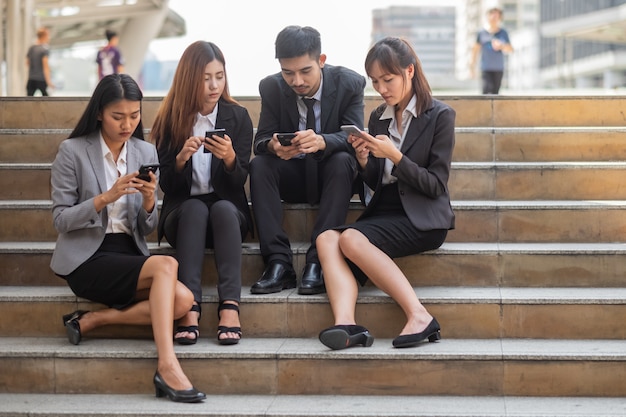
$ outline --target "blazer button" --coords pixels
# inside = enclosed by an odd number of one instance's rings
[[[90,220],[91,225],[92,224],[95,224],[95,220],[91,219],[93,220]]]
[[[400,190],[399,194],[400,192],[400,195],[404,195],[405,194],[403,190]]]

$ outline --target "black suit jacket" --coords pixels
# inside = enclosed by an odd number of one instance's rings
[[[226,171],[223,160],[212,156],[211,167],[211,184],[219,198],[231,201],[246,218],[249,230],[252,224],[250,209],[244,187],[247,180],[253,133],[253,128],[251,119],[246,108],[220,99],[216,121],[216,128],[226,128],[226,134],[231,138],[236,155],[235,168],[231,171]],[[158,237],[160,242],[164,232],[164,221],[170,212],[190,197],[190,193],[192,181],[192,159],[190,158],[181,172],[175,172],[175,159],[181,148],[167,150],[158,148],[160,167],[160,186],[164,195],[158,230]]]
[[[341,125],[352,124],[362,127],[364,123],[364,96],[365,78],[357,73],[345,67],[326,65],[322,68],[323,80],[321,106],[321,133],[326,143],[326,149],[315,154],[315,159],[322,160],[329,155],[341,151],[353,152],[351,146],[347,142],[347,134],[340,129]],[[286,132],[294,132],[299,130],[299,115],[297,105],[297,95],[285,81],[280,72],[264,78],[259,85],[259,89],[261,100],[261,110],[254,145],[255,154],[267,153],[267,143],[274,133]]]
[[[453,229],[455,225],[455,216],[451,207],[448,186],[448,182],[455,139],[455,110],[438,100],[433,99],[431,106],[411,122],[401,149],[404,156],[398,165],[393,167],[391,174],[398,178],[398,190],[403,207],[411,222],[418,230]],[[379,191],[382,186],[384,159],[370,156],[366,167],[360,173],[365,183],[373,190]],[[368,132],[374,136],[379,134],[388,135],[390,119],[379,120],[387,105],[383,104],[372,112],[368,126]],[[375,207],[380,193],[376,192],[361,216],[367,216]]]

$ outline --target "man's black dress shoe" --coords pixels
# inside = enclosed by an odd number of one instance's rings
[[[398,348],[402,348],[413,347],[425,340],[428,339],[429,342],[435,342],[441,339],[440,330],[440,325],[434,317],[426,328],[426,329],[419,333],[412,334],[406,335],[401,335],[395,338],[392,343],[394,347]]]
[[[295,271],[287,265],[280,262],[271,262],[266,268],[261,277],[251,288],[251,294],[267,294],[279,292],[285,289],[296,288],[296,280]]]
[[[325,284],[324,283],[322,269],[320,265],[316,263],[309,263],[305,266],[301,282],[301,284],[298,290],[298,294],[309,295],[324,293],[326,292]]]
[[[369,347],[374,343],[374,338],[365,327],[357,325],[336,325],[323,330],[319,335],[319,340],[326,346],[333,350],[339,350],[358,345],[362,345],[365,347]]]
[[[170,387],[162,378],[158,371],[154,375],[153,383],[154,382],[156,397],[161,398],[159,397],[167,396],[170,400],[174,402],[193,403],[200,402],[206,399],[206,394],[197,390],[195,387],[185,390],[176,390]]]

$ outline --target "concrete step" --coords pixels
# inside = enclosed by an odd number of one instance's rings
[[[618,161],[626,159],[626,148],[623,144],[626,130],[623,126],[612,127],[608,126],[596,127],[597,126],[585,127],[457,127],[453,162],[531,162]]]
[[[471,287],[456,286],[452,287],[414,287],[422,302],[439,321],[447,338],[500,338],[575,339],[625,339],[626,288],[579,288],[563,287],[547,288]],[[331,325],[333,321],[327,295],[299,296],[295,289],[267,295],[251,295],[248,287],[243,287],[241,295],[241,321],[245,337],[316,337],[320,330]],[[0,293],[0,336],[59,337],[66,334],[60,317],[75,310],[98,310],[104,306],[77,297],[66,286],[36,287],[2,286]],[[357,321],[368,328],[376,337],[391,338],[397,336],[405,322],[405,317],[400,308],[385,294],[369,284],[360,290],[357,308]],[[203,316],[200,324],[202,335],[213,339],[217,326],[217,292],[215,286],[203,288]],[[91,338],[150,337],[150,327],[110,326],[84,336]]]
[[[563,96],[559,97],[501,96],[478,96],[437,96],[436,98],[448,104],[457,111],[456,126],[461,127],[475,126],[484,127],[602,126],[624,126],[623,110],[626,106],[626,96]],[[8,129],[59,128],[67,129],[74,126],[87,104],[89,97],[49,97],[44,100],[30,97],[0,97],[0,127]],[[145,97],[142,106],[144,127],[150,128],[162,99],[161,97]],[[257,126],[260,109],[260,97],[236,97],[237,101],[248,109],[254,126]],[[373,108],[383,103],[378,95],[367,95],[365,99],[365,125]]]
[[[626,243],[494,243],[460,243],[446,242],[439,249],[421,254],[400,258],[394,260],[405,273],[413,286],[463,286],[544,287],[621,287],[626,266]],[[4,271],[1,281],[5,286],[66,286],[65,282],[54,274],[49,267],[51,256],[54,249],[54,242],[0,242],[0,271]],[[264,267],[257,242],[250,242],[243,245],[242,284],[250,287],[260,276]],[[212,249],[205,251],[203,286],[215,286],[217,279]],[[294,267],[299,275],[304,267],[308,244],[295,242],[292,246],[294,253]],[[175,251],[166,243],[161,244],[151,243],[149,247],[152,254],[175,255]]]
[[[550,243],[616,242],[622,240],[626,229],[626,219],[623,215],[626,204],[623,200],[578,201],[574,200],[554,201],[468,201],[458,200],[451,203],[456,215],[456,229],[449,231],[447,242]],[[0,242],[56,241],[57,234],[53,226],[51,211],[52,204],[50,200],[0,200]],[[317,207],[306,204],[285,204],[283,226],[293,242],[308,242],[317,214]],[[363,208],[359,203],[352,203],[346,222],[351,223],[359,216]],[[149,241],[156,242],[156,231],[147,237]]]
[[[451,197],[456,200],[494,199],[501,200],[575,200],[580,199],[587,200],[626,199],[626,187],[621,180],[626,174],[626,162],[457,162],[452,164],[449,186]],[[0,163],[0,200],[21,199],[50,199],[50,163]]]
[[[456,142],[453,157],[454,162],[497,162],[510,161],[514,162],[587,161],[618,161],[626,159],[626,149],[624,142],[626,128],[621,126],[603,127],[524,127],[520,128],[500,127],[456,127]],[[71,129],[0,129],[0,143],[4,152],[0,155],[0,163],[51,163],[54,159],[59,144],[71,134]],[[145,133],[149,138],[149,128]]]
[[[159,416],[166,417],[182,416],[279,417],[290,416],[313,417],[323,416],[328,417],[440,417],[445,416],[468,417],[534,417],[541,416],[564,417],[621,417],[626,415],[626,398],[569,397],[457,396],[346,395],[209,395],[205,402],[197,404],[182,404],[154,398],[150,393],[142,394],[0,394],[0,417],[82,417],[90,415],[113,417]]]
[[[193,346],[176,346],[176,352],[186,373],[197,388],[212,395],[408,395],[586,397],[626,397],[626,340],[575,340],[447,339],[435,343],[425,343],[413,349],[393,349],[390,339],[377,339],[370,348],[355,348],[332,352],[315,338],[244,338],[238,345],[226,347],[204,340]],[[152,379],[156,366],[156,350],[152,340],[86,340],[78,346],[70,345],[66,338],[37,338],[3,337],[0,341],[0,386],[3,393],[74,394],[131,394],[154,395]]]

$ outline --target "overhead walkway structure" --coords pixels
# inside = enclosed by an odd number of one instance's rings
[[[120,37],[119,47],[124,53],[125,71],[134,77],[138,76],[150,41],[156,38],[166,38],[184,35],[186,31],[185,20],[169,7],[169,0],[0,0],[0,64],[4,64],[5,70],[0,79],[6,79],[6,85],[0,81],[0,95],[23,95],[26,83],[25,58],[29,46],[35,42],[35,34],[38,27],[43,26],[48,27],[51,33],[50,48],[66,48],[81,42],[102,40],[106,29],[116,30]]]

